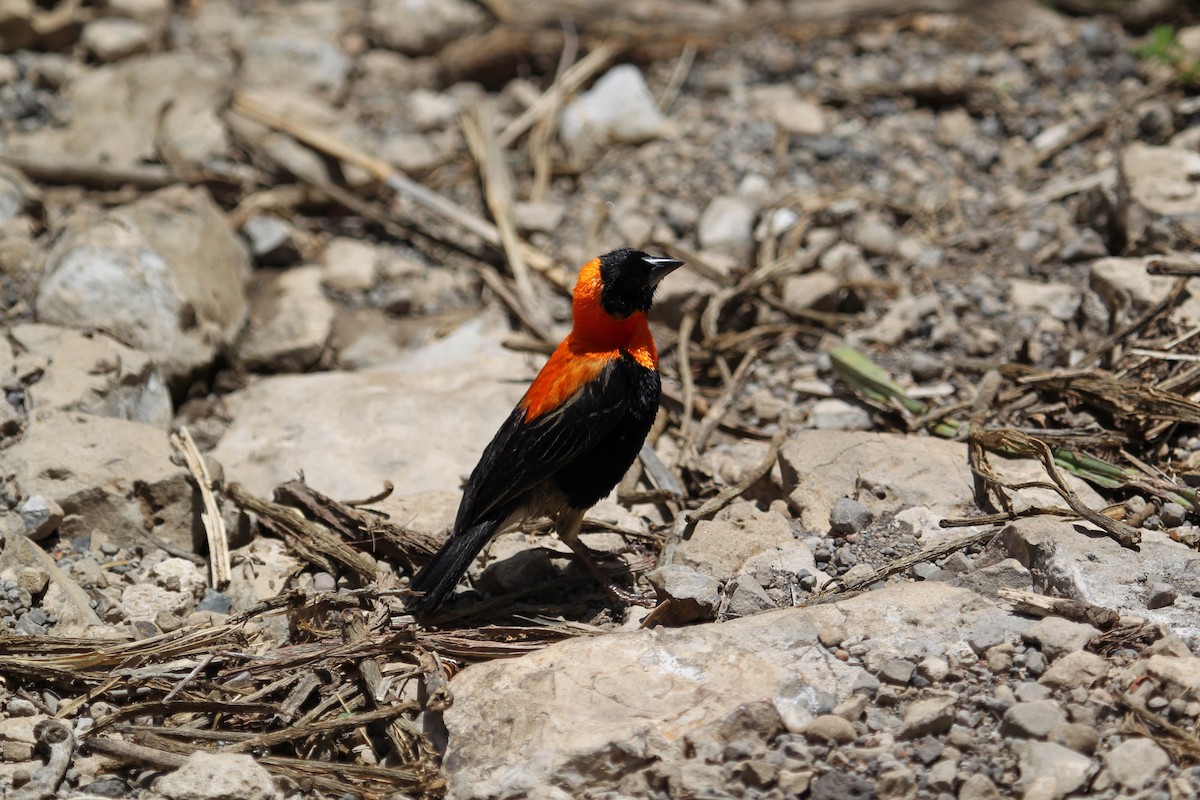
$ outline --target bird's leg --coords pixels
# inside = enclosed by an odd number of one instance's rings
[[[579,560],[596,579],[612,599],[627,604],[654,606],[654,601],[636,593],[626,590],[615,583],[610,575],[603,570],[596,561],[591,551],[578,539],[583,518],[583,511],[571,509],[560,514],[555,521],[555,528],[561,540],[569,547]]]

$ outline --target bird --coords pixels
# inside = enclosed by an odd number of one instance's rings
[[[652,256],[634,248],[621,248],[595,258],[581,268],[572,296],[572,326],[485,449],[467,481],[450,535],[430,561],[412,578],[404,608],[416,616],[432,614],[446,601],[477,555],[494,536],[537,518],[550,517],[560,537],[611,593],[617,591],[578,538],[585,512],[612,491],[636,458],[657,414],[661,391],[657,350],[646,319],[661,279],[685,263],[677,259]]]

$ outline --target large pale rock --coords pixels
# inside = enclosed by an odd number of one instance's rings
[[[560,137],[569,148],[582,149],[617,143],[637,143],[658,137],[664,133],[666,122],[637,66],[626,64],[614,67],[597,81],[594,86],[565,108],[560,119]]]
[[[25,405],[30,414],[38,415],[46,411],[74,411],[141,422],[165,429],[169,426],[173,415],[171,398],[158,368],[145,353],[127,347],[103,333],[86,333],[50,325],[29,323],[15,326],[9,331],[9,337],[19,350],[17,372],[23,374],[35,368],[41,376],[25,390]]]
[[[145,545],[145,540],[138,531],[150,533],[190,552],[193,546],[192,513],[192,489],[186,478],[186,471],[172,463],[172,452],[165,432],[154,427],[118,419],[62,412],[32,420],[21,439],[5,452],[4,469],[8,481],[22,497],[41,495],[58,503],[67,515],[60,528],[68,536],[84,535],[97,528],[118,545]]]
[[[1035,592],[1076,599],[1168,625],[1175,633],[1185,638],[1200,635],[1200,598],[1189,596],[1180,597],[1175,604],[1159,609],[1148,609],[1149,585],[1158,582],[1184,584],[1188,561],[1195,557],[1194,551],[1158,532],[1143,531],[1143,540],[1138,550],[1125,548],[1089,525],[1047,517],[1035,517],[1017,521],[1006,527],[984,552],[980,565],[985,566],[1007,557],[1015,558],[1032,572]]]
[[[10,513],[0,517],[0,564],[4,565],[0,572],[0,578],[15,580],[21,570],[30,569],[43,571],[48,577],[48,585],[39,603],[41,608],[58,619],[57,626],[83,628],[102,625],[101,621],[90,605],[90,598],[79,585],[59,568],[56,561],[27,537],[19,516]]]
[[[409,55],[432,54],[448,43],[481,26],[486,18],[482,10],[466,0],[370,0],[368,23],[373,38],[387,46]]]
[[[40,321],[84,329],[103,329],[127,345],[142,350],[159,363],[169,379],[180,378],[208,364],[219,348],[232,341],[247,315],[244,285],[249,269],[247,254],[221,213],[204,190],[174,186],[102,215],[82,214],[71,219],[52,248],[47,263],[47,275],[37,296],[36,309]]]
[[[739,710],[770,701],[787,720],[797,706],[814,715],[828,712],[832,703],[847,697],[860,670],[833,659],[816,643],[818,631],[825,625],[842,626],[848,636],[874,640],[874,644],[918,655],[960,641],[961,629],[1009,617],[1006,613],[970,592],[931,582],[887,588],[831,605],[768,612],[727,623],[621,633],[566,641],[517,659],[494,661],[466,668],[451,684],[456,703],[444,714],[450,737],[444,765],[450,778],[449,797],[586,796],[589,789],[611,789],[624,777],[657,760],[681,759],[685,742],[706,741],[711,730]]]
[[[1186,246],[1200,234],[1200,191],[1195,180],[1200,174],[1200,153],[1185,148],[1152,146],[1134,142],[1123,150],[1120,157],[1118,194],[1121,200],[1119,219],[1129,245],[1137,252],[1160,252],[1165,249]]]
[[[256,273],[250,295],[251,308],[249,321],[237,346],[237,361],[252,369],[283,372],[299,372],[313,366],[320,358],[331,334],[335,312],[334,306],[325,296],[321,286],[322,280],[321,269],[316,266],[304,266],[282,271]]]
[[[697,523],[689,536],[678,545],[670,560],[690,567],[721,580],[726,580],[739,572],[748,560],[761,553],[794,544],[794,538],[788,521],[778,514],[760,511],[751,503],[739,502],[723,510],[714,519]]]
[[[155,138],[160,133],[185,160],[198,163],[226,153],[229,137],[219,113],[226,102],[234,65],[225,58],[182,51],[129,58],[116,64],[82,72],[81,77],[66,89],[66,99],[73,112],[70,122],[62,127],[42,127],[34,131],[13,133],[5,143],[10,152],[52,160],[56,157],[112,165],[127,165],[156,160],[159,156]]]
[[[278,795],[269,773],[249,755],[196,751],[191,754],[180,768],[160,778],[154,783],[154,789],[169,800],[274,800]]]
[[[482,450],[518,400],[535,371],[533,362],[500,346],[499,321],[490,315],[470,322],[442,340],[404,357],[390,366],[353,373],[334,372],[266,378],[225,398],[234,421],[212,455],[224,465],[227,478],[244,484],[253,492],[265,494],[303,470],[308,482],[322,492],[341,498],[368,496],[390,479],[401,496],[423,491],[455,491],[477,461]]]
[[[1157,257],[1114,257],[1099,259],[1091,264],[1089,279],[1091,288],[1097,292],[1104,301],[1109,310],[1117,319],[1131,321],[1151,307],[1165,299],[1171,291],[1176,279],[1171,276],[1157,276],[1148,274],[1146,268],[1149,261]],[[1187,328],[1200,323],[1200,293],[1188,293],[1170,313],[1171,319]]]

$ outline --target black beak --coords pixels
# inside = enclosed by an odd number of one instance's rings
[[[642,259],[650,268],[650,282],[651,286],[656,286],[668,274],[684,264],[682,260],[664,257],[658,257],[646,256]]]

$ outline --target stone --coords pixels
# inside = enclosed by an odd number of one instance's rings
[[[1051,662],[1068,653],[1082,650],[1099,632],[1096,628],[1088,624],[1075,622],[1059,617],[1044,617],[1028,628],[1025,633],[1026,639],[1035,643]]]
[[[855,740],[856,734],[853,724],[840,716],[833,714],[824,714],[816,717],[805,730],[804,734],[809,741],[819,744],[847,744]]]
[[[759,613],[776,608],[776,604],[767,593],[759,582],[749,575],[740,575],[732,582],[732,588],[726,587],[728,598],[728,602],[725,608],[725,613],[732,617],[741,617]]]
[[[810,422],[813,428],[820,431],[865,431],[874,427],[874,421],[869,411],[859,404],[848,402],[839,398],[822,398],[813,405],[810,414]]]
[[[898,768],[881,774],[877,780],[876,790],[881,800],[908,800],[916,795],[917,782],[914,770],[906,768]]]
[[[1150,584],[1146,606],[1150,610],[1166,608],[1174,604],[1179,594],[1171,584],[1163,582],[1157,582]]]
[[[1067,722],[1066,716],[1057,703],[1049,700],[1017,703],[1006,711],[1000,723],[1000,733],[1003,735],[1034,739],[1045,739],[1052,730]]]
[[[34,357],[42,364],[39,378],[26,388],[25,401],[27,409],[36,416],[46,410],[72,411],[144,423],[164,429],[168,428],[173,417],[171,398],[158,366],[144,353],[127,347],[104,333],[78,331],[45,324],[28,323],[12,326],[8,335],[18,349],[18,362]]]
[[[296,240],[296,231],[289,222],[274,214],[257,214],[246,220],[241,229],[255,263],[261,266],[284,266],[292,264],[300,258],[299,247]]]
[[[1047,738],[1051,742],[1061,745],[1079,753],[1090,756],[1094,754],[1099,745],[1100,735],[1094,726],[1080,723],[1067,723],[1057,727],[1051,731]]]
[[[243,284],[250,270],[246,254],[221,213],[204,190],[175,186],[147,195],[132,203],[100,215],[81,213],[68,220],[47,257],[47,272],[35,300],[38,320],[68,327],[102,329],[126,345],[141,350],[160,365],[168,379],[181,379],[209,364],[219,349],[232,341],[246,318],[246,303]]]
[[[186,559],[175,557],[170,557],[156,564],[150,569],[149,574],[154,580],[158,586],[170,591],[180,593],[198,600],[204,596],[207,588],[207,582],[204,575],[195,563]]]
[[[1187,511],[1181,504],[1170,501],[1163,504],[1159,512],[1159,516],[1165,527],[1170,528],[1177,527],[1184,524],[1187,519]]]
[[[1103,658],[1093,653],[1081,650],[1062,655],[1039,677],[1039,683],[1058,689],[1089,688],[1108,674],[1108,662]]]
[[[310,265],[279,271],[257,270],[249,292],[250,318],[236,347],[236,360],[248,369],[278,372],[301,372],[315,365],[320,358],[331,335],[335,312],[334,306],[325,296],[321,286],[322,274],[319,267]]]
[[[74,161],[124,166],[156,161],[159,155],[155,138],[162,136],[187,162],[199,164],[227,152],[230,138],[219,114],[226,104],[235,66],[227,57],[182,51],[134,56],[110,65],[84,71],[64,88],[64,99],[73,112],[69,122],[62,126],[41,126],[29,132],[14,132],[6,141],[7,152],[33,156],[45,161],[68,157]],[[184,249],[201,250],[198,242],[186,242]]]
[[[1056,320],[1069,321],[1078,313],[1082,300],[1079,290],[1072,285],[1052,282],[1039,282],[1015,278],[1009,281],[1009,301],[1017,311],[1032,314],[1047,314]]]
[[[727,253],[740,257],[746,255],[748,248],[753,244],[753,231],[756,214],[754,206],[746,199],[738,195],[717,195],[708,205],[702,214],[698,225],[697,236],[703,249]]]
[[[1171,698],[1180,697],[1189,700],[1200,701],[1200,658],[1155,654],[1146,661],[1146,672],[1163,683],[1166,689],[1166,696]]]
[[[1000,589],[1030,590],[1033,585],[1033,574],[1016,559],[1009,558],[982,568],[973,570],[954,579],[951,584],[970,589],[982,595],[995,599],[1000,599]]]
[[[632,64],[623,64],[612,68],[597,80],[591,89],[569,104],[562,112],[559,133],[564,144],[570,149],[580,150],[620,143],[639,143],[662,136],[666,127],[666,122],[647,86],[640,70]]]
[[[169,800],[276,800],[278,794],[269,773],[249,755],[197,751],[190,754],[181,767],[159,778],[153,785],[154,790]]]
[[[337,291],[349,293],[364,292],[374,287],[376,280],[376,267],[377,257],[375,248],[367,243],[345,237],[337,237],[329,242],[322,255],[322,282],[326,287]]]
[[[893,658],[885,661],[878,672],[878,677],[883,681],[890,684],[901,686],[907,685],[916,669],[916,665],[910,660],[899,658]]]
[[[949,730],[954,723],[956,702],[953,696],[939,695],[915,701],[905,710],[901,726],[897,733],[897,738],[901,740],[910,740],[932,735],[939,735]]]
[[[752,502],[740,501],[730,505],[711,520],[698,522],[689,536],[680,543],[670,558],[672,562],[686,565],[720,580],[725,580],[745,570],[750,559],[783,547],[794,548],[795,542],[790,525],[784,517],[769,511],[760,511]],[[800,563],[791,563],[788,567],[816,569],[809,552],[807,559],[801,558]],[[760,585],[769,586],[770,578],[755,571]]]
[[[1088,757],[1060,745],[1048,742],[1025,742],[1014,745],[1019,760],[1020,778],[1018,788],[1024,790],[1040,781],[1051,782],[1052,789],[1059,797],[1076,791],[1083,787],[1096,769],[1096,764]]]
[[[792,309],[809,309],[831,311],[836,310],[844,293],[841,280],[825,271],[815,271],[797,275],[788,276],[783,282],[783,299],[786,306]]]
[[[18,509],[25,528],[25,533],[31,541],[40,541],[56,531],[63,520],[64,512],[59,504],[40,495],[35,495],[26,499]]]
[[[127,621],[131,622],[144,621],[153,622],[161,611],[180,617],[192,610],[193,598],[178,591],[170,591],[152,584],[141,583],[126,586],[121,595],[121,608]]]
[[[49,554],[25,535],[24,527],[13,514],[0,515],[0,561],[6,570],[16,570],[18,576],[28,571],[43,573],[47,576],[48,583],[38,605],[42,611],[57,618],[57,627],[73,627],[77,630],[100,625],[101,621],[90,605],[91,598],[76,581],[66,574]]]
[[[487,19],[482,9],[466,0],[370,0],[368,14],[368,24],[372,38],[383,45],[409,55],[425,55],[435,53],[447,44],[482,26]]]
[[[534,202],[529,201],[514,202],[512,212],[513,220],[519,230],[526,233],[533,232],[552,233],[558,230],[567,210],[566,206],[562,203],[548,200]]]
[[[268,496],[274,487],[302,471],[310,485],[333,497],[360,497],[372,494],[388,480],[396,486],[395,498],[379,504],[385,512],[398,499],[418,492],[456,490],[536,372],[537,364],[501,347],[502,320],[496,315],[481,315],[431,345],[410,352],[384,367],[354,373],[336,372],[268,377],[223,398],[234,421],[212,453],[225,468],[226,475],[260,496]]]
[[[720,599],[721,582],[684,565],[664,565],[647,574],[647,578],[655,590],[659,603],[670,601],[665,613],[673,624],[683,624],[699,620],[710,620],[715,618]]]
[[[1125,147],[1120,153],[1118,194],[1123,200],[1118,217],[1124,236],[1133,250],[1143,252],[1160,252],[1178,246],[1200,232],[1200,195],[1190,176],[1200,174],[1200,153],[1182,148],[1149,145],[1136,142]]]
[[[877,214],[867,214],[860,219],[854,231],[854,240],[862,249],[865,254],[872,256],[884,256],[889,255],[895,250],[897,243],[897,235],[893,225]]]
[[[1103,761],[1112,779],[1122,786],[1130,790],[1137,791],[1160,781],[1172,760],[1161,747],[1150,739],[1138,737],[1128,739],[1102,755]]]
[[[149,533],[190,552],[193,547],[192,511],[193,493],[186,471],[172,462],[172,450],[164,432],[149,426],[123,420],[72,413],[55,413],[31,422],[24,436],[7,450],[4,468],[10,484],[24,497],[40,495],[59,504],[65,515],[59,530],[75,535],[101,529],[118,545],[143,545],[145,540],[139,531]]]
[[[571,796],[582,796],[590,787],[615,785],[623,776],[652,760],[667,763],[681,759],[685,740],[745,705],[769,699],[777,709],[793,706],[817,717],[845,697],[860,669],[829,657],[828,651],[811,645],[823,626],[844,625],[848,635],[900,651],[930,647],[957,634],[958,626],[1005,612],[967,591],[936,583],[888,587],[829,605],[771,611],[727,622],[633,631],[563,641],[521,657],[470,665],[452,679],[455,704],[443,714],[449,735],[445,761],[452,797],[535,796],[553,786]],[[504,719],[511,736],[500,738],[486,720]],[[948,723],[953,723],[954,698],[946,698]],[[524,743],[518,751],[506,743],[516,739]],[[786,720],[789,715],[780,711],[773,718]]]
[[[272,24],[248,38],[242,58],[240,77],[243,86],[267,88],[282,85],[332,97],[338,97],[345,89],[354,63],[339,45],[336,33],[312,30],[276,16]]]
[[[801,136],[821,136],[827,131],[827,124],[824,113],[819,105],[803,98],[791,87],[785,84],[758,87],[754,90],[753,98],[767,117],[786,133]]]
[[[984,774],[976,773],[964,779],[958,793],[958,800],[1002,800],[1003,796],[992,780]]]
[[[843,535],[861,532],[873,521],[873,513],[858,501],[847,498],[843,498],[836,503],[830,513],[830,532],[836,535]]]
[[[107,17],[93,20],[85,25],[81,34],[80,40],[86,50],[102,62],[118,61],[133,55],[150,51],[155,45],[154,33],[148,25],[138,20],[115,17]]]
[[[871,783],[855,774],[834,769],[819,776],[811,782],[809,798],[813,800],[868,800],[874,796],[874,787]]]

